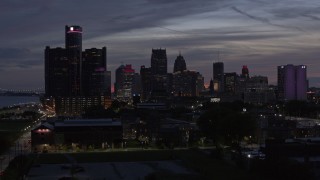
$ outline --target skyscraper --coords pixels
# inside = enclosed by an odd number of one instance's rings
[[[152,85],[152,90],[151,94],[152,98],[153,98],[160,101],[165,98],[167,97],[167,60],[166,49],[152,49],[151,62]]]
[[[213,63],[213,78],[215,86],[215,91],[220,93],[223,92],[224,92],[224,66],[223,62],[215,62],[217,63]]]
[[[278,96],[279,100],[285,101],[292,100],[306,100],[307,96],[306,97],[307,87],[307,80],[306,78],[307,68],[305,65],[301,65],[295,66],[291,64],[286,65],[278,66]]]
[[[151,62],[151,71],[153,75],[161,76],[165,76],[167,73],[167,60],[166,49],[161,49],[161,48],[159,49],[152,49]]]
[[[178,55],[174,63],[174,68],[173,73],[180,71],[182,72],[183,71],[187,69],[186,67],[186,63],[183,56],[182,57],[180,53],[179,56]]]
[[[82,59],[82,71],[81,75],[82,75],[81,79],[82,89],[82,95],[87,96],[99,96],[106,95],[107,93],[107,86],[105,78],[106,78],[106,47],[101,48],[103,49],[91,48],[92,49],[87,49],[83,52]]]
[[[141,84],[142,92],[141,99],[144,101],[146,101],[150,99],[152,88],[152,79],[151,68],[146,68],[145,66],[141,66],[140,70]]]
[[[204,91],[203,90],[204,84],[204,80],[202,75],[198,72],[186,70],[184,71],[179,71],[175,73],[173,73],[172,92],[174,96],[187,96],[192,97],[199,96],[200,92]]]
[[[110,99],[110,77],[111,77],[106,68],[106,48],[98,49],[97,48],[87,49],[82,53],[82,28],[79,26],[65,26],[65,48],[51,48],[47,46],[45,50],[45,97],[44,106],[49,104],[52,110],[54,106],[56,114],[68,116],[69,115],[79,115],[83,113],[86,108],[93,106],[97,106],[101,105],[107,108],[108,97]]]
[[[65,26],[65,43],[66,53],[69,63],[69,86],[70,86],[69,90],[69,94],[72,96],[77,96],[81,95],[81,69],[82,49],[82,28],[79,26]]]
[[[121,65],[116,71],[116,72],[115,93],[117,98],[121,100],[130,100],[132,99],[132,95],[134,82],[135,70],[133,69],[131,64],[126,64],[128,65]]]
[[[245,65],[243,65],[242,70],[242,74],[241,75],[242,77],[247,79],[248,77],[249,79],[249,70],[247,66]]]
[[[48,97],[63,96],[67,96],[69,92],[69,83],[68,79],[69,73],[68,69],[69,65],[66,55],[65,49],[59,47],[57,48],[50,48],[48,45],[45,49],[45,95]]]
[[[224,76],[224,83],[225,87],[224,88],[224,92],[230,94],[236,94],[237,86],[237,75],[234,71],[233,73],[225,73]]]

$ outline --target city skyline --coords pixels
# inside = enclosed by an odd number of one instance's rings
[[[240,75],[242,65],[247,65],[251,76],[256,75],[268,76],[270,84],[277,84],[277,66],[286,64],[305,65],[309,66],[307,76],[310,81],[310,86],[320,86],[320,72],[316,71],[320,64],[318,60],[320,53],[318,26],[320,18],[320,2],[314,1],[255,1],[248,0],[236,1],[180,1],[154,0],[122,1],[93,1],[87,2],[67,1],[56,1],[44,2],[35,0],[26,2],[22,1],[0,1],[0,19],[6,26],[1,29],[0,38],[0,87],[19,89],[44,87],[44,50],[46,46],[57,47],[64,47],[63,28],[66,24],[83,26],[83,49],[94,47],[107,47],[108,70],[112,70],[112,82],[114,82],[114,73],[116,68],[122,64],[132,64],[134,69],[138,70],[143,65],[150,67],[151,52],[152,48],[166,48],[168,58],[168,72],[173,72],[174,62],[180,51],[189,69],[199,71],[205,78],[206,85],[212,77],[212,63],[221,60],[224,64],[225,72],[235,72]]]

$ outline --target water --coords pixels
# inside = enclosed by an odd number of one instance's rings
[[[39,103],[39,97],[37,96],[0,96],[0,108],[8,106],[17,105],[23,103],[30,103],[32,102]]]

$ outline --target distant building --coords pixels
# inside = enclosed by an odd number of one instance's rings
[[[59,47],[57,48],[50,48],[48,45],[45,49],[45,96],[49,97],[56,96],[68,96],[69,94],[69,62],[67,56],[66,58],[66,53],[65,49]]]
[[[224,76],[224,93],[231,94],[236,94],[237,90],[237,81],[238,75],[234,72],[232,73],[225,73]]]
[[[307,98],[307,84],[308,86],[307,79],[307,66],[303,65],[293,66],[295,65],[289,64],[287,65],[278,66],[278,96],[279,100],[285,101],[292,100],[306,100]]]
[[[101,49],[94,48],[90,49],[86,49],[83,53],[82,58],[82,91],[82,95],[87,96],[100,96],[107,95],[108,93],[106,81],[105,79],[107,75],[106,72],[106,46]]]
[[[180,54],[179,53],[179,57],[178,55],[174,63],[174,68],[173,73],[180,71],[182,72],[183,71],[187,69],[186,67],[186,63],[183,56]]]
[[[204,83],[204,81],[202,76],[200,73],[193,71],[186,70],[184,71],[179,71],[175,73],[173,73],[172,92],[174,96],[199,96],[200,92],[203,91]]]
[[[261,104],[270,102],[274,102],[276,99],[274,90],[269,88],[268,81],[268,77],[262,76],[254,76],[247,79],[246,83],[246,87],[244,92],[243,93],[243,100],[246,102],[258,104]]]
[[[249,79],[249,70],[247,66],[245,65],[243,65],[242,70],[242,74],[241,75],[242,77],[247,79],[248,77]]]
[[[213,72],[214,88],[215,92],[221,93],[224,92],[224,66],[223,62],[215,62],[217,63],[213,63]]]
[[[140,70],[141,82],[142,93],[141,98],[144,101],[146,101],[150,99],[151,98],[152,84],[152,79],[151,68],[146,68],[145,66],[141,66]]]
[[[81,77],[82,45],[82,27],[78,26],[65,26],[65,45],[66,53],[69,63],[68,62],[69,68],[68,66],[69,76],[69,86],[70,86],[69,90],[69,94],[72,96],[76,96],[81,95]]]
[[[141,96],[142,91],[141,78],[140,74],[139,73],[135,73],[134,75],[133,82],[132,90],[132,94],[136,96]]]
[[[167,60],[166,49],[152,49],[151,62],[152,85],[152,87],[151,96],[154,101],[164,101],[167,97]]]
[[[99,49],[95,48],[87,49],[82,53],[82,28],[79,26],[65,26],[65,48],[50,48],[48,45],[45,50],[45,96],[44,98],[46,103],[44,104],[47,109],[54,110],[57,115],[72,115],[79,116],[84,110],[83,108],[99,105],[106,107],[107,105],[105,99],[111,97],[111,85],[110,87],[111,75],[107,72],[106,57],[106,47]],[[96,99],[101,99],[103,100],[96,101]],[[83,102],[87,100],[89,102]]]
[[[105,78],[106,88],[107,86],[106,93],[106,97],[111,98],[111,71],[106,71],[106,75],[105,73],[106,77]]]
[[[117,99],[124,100],[131,100],[132,98],[133,85],[134,83],[135,70],[133,69],[131,64],[126,64],[128,65],[121,65],[116,71],[115,93]]]

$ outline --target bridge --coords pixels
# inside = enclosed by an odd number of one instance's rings
[[[0,94],[24,94],[29,95],[27,94],[32,95],[39,95],[44,93],[44,88],[28,89],[12,89],[0,88]]]

